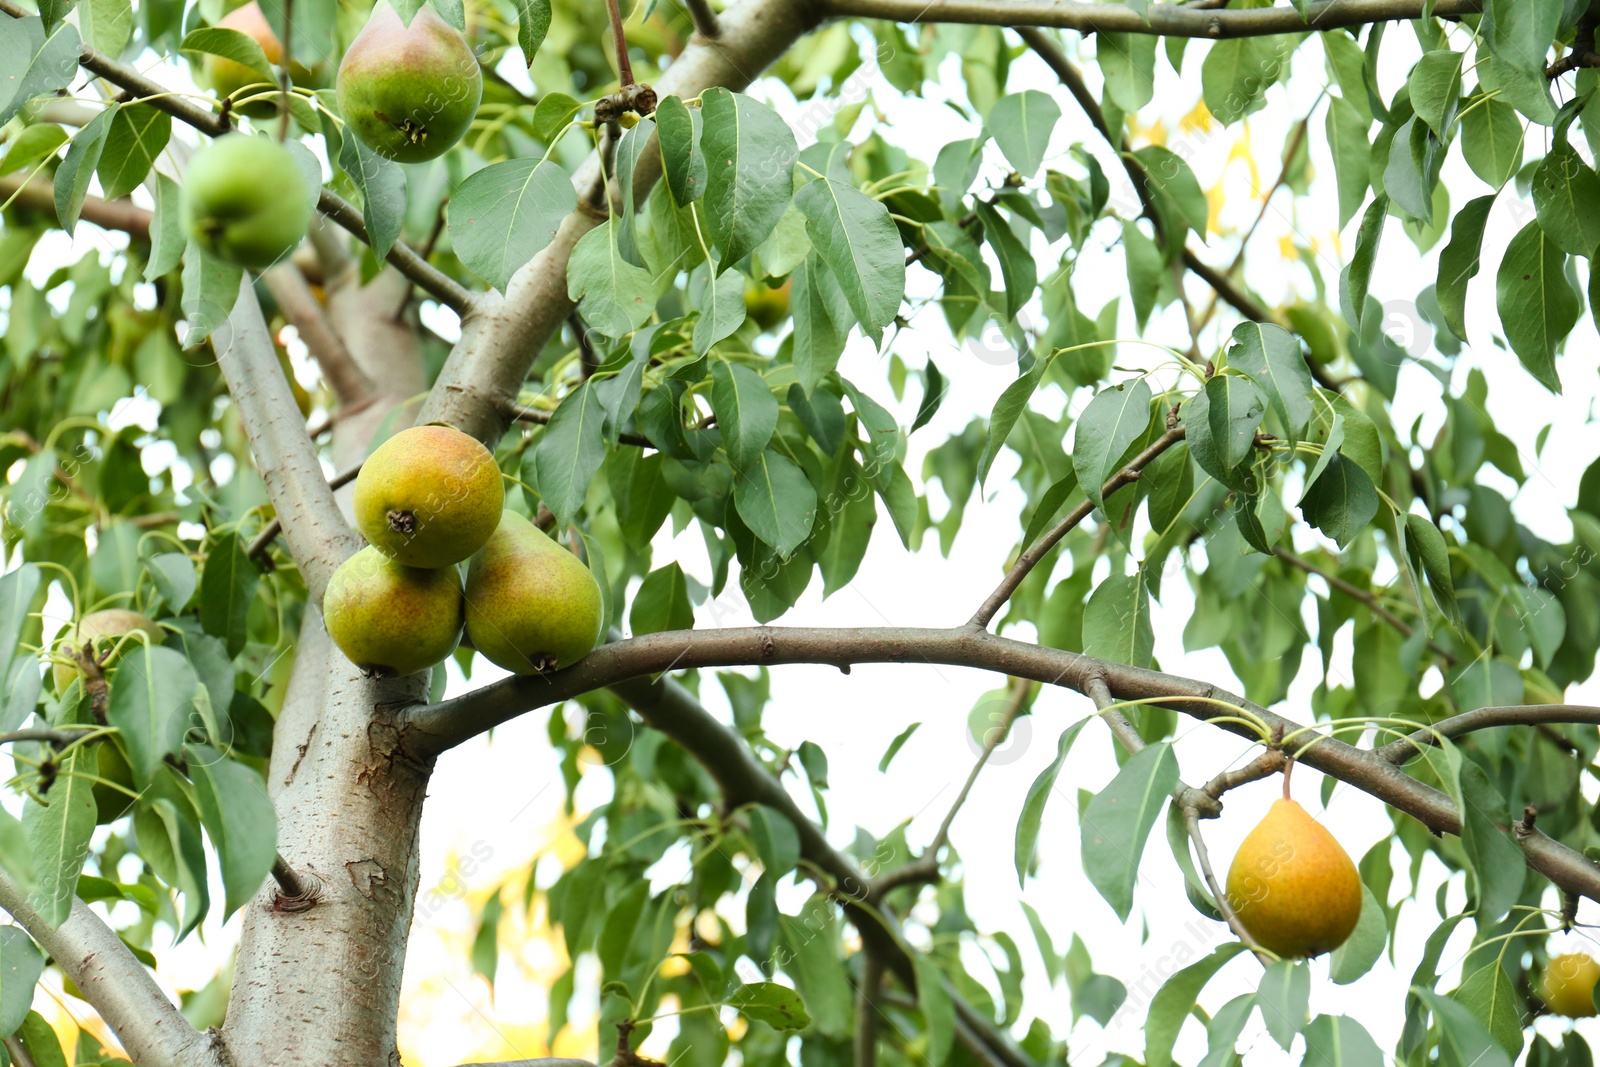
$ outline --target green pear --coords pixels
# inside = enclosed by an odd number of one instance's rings
[[[458,568],[419,569],[400,565],[370,545],[348,558],[331,577],[323,599],[324,622],[332,640],[353,663],[369,674],[385,676],[413,674],[442,662],[457,647],[463,626],[461,577]]]
[[[85,644],[92,643],[94,654],[98,656],[116,644],[118,640],[135,631],[143,631],[153,644],[161,644],[166,634],[155,621],[140,613],[124,609],[109,609],[91,613],[63,631],[56,647],[58,661],[52,664],[52,680],[57,694],[62,693],[73,680],[81,676],[81,669],[66,661],[75,659],[75,652],[82,650]]]
[[[347,130],[379,154],[403,163],[421,162],[441,156],[462,138],[475,118],[482,94],[483,80],[479,61],[463,36],[424,4],[406,26],[391,6],[381,0],[344,55],[336,77],[337,100]]]
[[[264,83],[260,74],[243,64],[208,52],[202,59],[202,82],[209,85],[219,98],[253,95],[273,88],[272,84]],[[251,0],[229,12],[216,22],[217,28],[230,29],[243,33],[257,43],[270,64],[281,66],[283,62],[283,46],[256,0]],[[278,102],[274,97],[251,102],[235,109],[252,118],[271,118],[277,115]],[[290,60],[290,75],[296,85],[315,85],[321,82],[297,57]]]
[[[581,561],[516,512],[505,511],[494,534],[469,565],[466,590],[468,635],[473,647],[502,668],[521,674],[564,668],[578,661],[596,645],[603,619],[600,590],[592,573]]]
[[[218,259],[254,270],[262,270],[292,252],[304,239],[312,212],[304,175],[288,149],[267,137],[227,134],[201,149],[190,161],[183,185],[182,220],[185,233]]]
[[[1242,842],[1229,869],[1226,888],[1228,901],[1243,926],[1259,944],[1282,957],[1301,956],[1312,957],[1334,950],[1350,936],[1359,918],[1363,899],[1362,882],[1355,864],[1333,835],[1292,799],[1277,799],[1263,820]]]
[[[355,483],[353,506],[357,524],[371,545],[405,566],[431,568],[448,566],[466,559],[484,545],[499,523],[504,501],[503,478],[491,452],[472,436],[448,426],[428,425],[402,430],[379,446],[363,464]]]

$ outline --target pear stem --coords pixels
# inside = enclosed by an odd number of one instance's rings
[[[1290,785],[1291,785],[1291,773],[1296,761],[1291,758],[1286,761],[1283,769],[1282,798],[1286,801],[1292,800]]]

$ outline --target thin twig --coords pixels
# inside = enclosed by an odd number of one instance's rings
[[[275,516],[250,543],[246,551],[247,557],[254,559],[261,558],[282,530],[280,518]],[[362,464],[358,463],[326,480],[329,490],[336,490],[352,482],[359,474]]]
[[[618,0],[606,0],[610,22],[613,33],[619,76],[620,88],[626,90],[635,83]]]
[[[283,8],[283,37],[281,43],[280,95],[277,140],[281,143],[287,140],[290,122],[290,110],[289,101],[291,93],[292,80],[290,72],[292,61],[292,18],[293,0],[282,0]]]
[[[1193,845],[1196,861],[1202,875],[1213,896],[1215,904],[1235,936],[1250,949],[1264,967],[1274,962],[1273,957],[1260,948],[1240,919],[1215,875],[1199,824],[1199,818],[1193,809],[1182,809],[1186,832]]]
[[[1065,535],[1082,522],[1095,510],[1095,504],[1086,498],[1034,544],[1026,547],[998,585],[967,623],[970,627],[985,628],[1035,566]],[[1185,437],[1185,429],[1180,425],[1170,425],[1165,433],[1116,472],[1102,487],[1102,499],[1139,477],[1143,469],[1169,448]]]
[[[506,400],[501,407],[511,421],[547,425],[550,421],[553,413],[524,405],[511,400]],[[656,447],[646,435],[624,432],[618,435],[618,443],[652,449]]]
[[[45,728],[26,728],[0,734],[0,744],[24,742],[37,742],[46,743],[58,748],[75,742],[85,734],[99,728],[92,726]]]
[[[1274,555],[1308,574],[1320,577],[1332,588],[1363,603],[1377,617],[1408,638],[1415,632],[1415,628],[1386,609],[1372,592],[1361,588],[1321,568],[1281,546],[1275,546]],[[1461,661],[1454,653],[1429,639],[1427,647],[1452,667]]]
[[[1451,739],[1480,730],[1513,725],[1533,726],[1556,724],[1600,725],[1600,707],[1563,704],[1490,706],[1469,711],[1440,720],[1405,737],[1372,750],[1374,755],[1391,764],[1400,765],[1429,748],[1439,744],[1440,738]]]

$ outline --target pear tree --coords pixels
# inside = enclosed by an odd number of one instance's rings
[[[1600,303],[1600,0],[349,0],[0,0],[0,747],[10,762],[0,829],[0,1064],[350,1067],[422,1062],[423,1015],[400,1010],[413,924],[423,918],[421,819],[440,763],[535,719],[548,738],[520,757],[564,797],[569,847],[516,857],[513,875],[473,898],[472,972],[494,989],[519,936],[548,935],[556,971],[482,1000],[485,1033],[532,988],[542,1022],[515,1064],[836,1065],[1227,1065],[1287,1057],[1337,1067],[1589,1067],[1598,964],[1582,943],[1600,897],[1600,708],[1582,704],[1600,648],[1600,475],[1591,423]],[[805,666],[892,673],[905,700],[861,702],[849,745],[807,719]],[[923,812],[902,785],[952,757],[961,772]],[[880,783],[888,812],[856,805],[829,760]],[[1370,848],[1335,825],[1347,797],[1367,805]],[[993,675],[975,708],[940,671]],[[407,1007],[439,986],[413,953]],[[1140,942],[1164,921],[1182,928],[1170,953]],[[836,593],[879,582],[870,617]],[[498,1044],[428,1062],[486,1061]]]

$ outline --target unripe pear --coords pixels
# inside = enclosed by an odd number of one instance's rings
[[[427,568],[444,567],[466,559],[485,544],[499,523],[504,501],[503,479],[491,452],[472,436],[448,426],[426,425],[402,430],[379,446],[363,464],[355,483],[353,506],[357,524],[369,542],[381,552],[406,566]]]
[[[56,653],[62,660],[52,664],[52,681],[58,694],[64,692],[68,685],[82,673],[79,668],[65,661],[75,659],[75,653],[82,650],[86,643],[92,643],[94,653],[97,657],[116,644],[118,640],[135,631],[145,632],[152,644],[161,644],[166,634],[155,621],[140,613],[124,609],[108,609],[88,614],[63,632],[56,647]],[[114,661],[109,661],[103,666],[110,667]]]
[[[1276,800],[1266,816],[1239,846],[1227,878],[1227,899],[1243,926],[1259,944],[1282,957],[1315,956],[1334,950],[1348,938],[1359,920],[1363,898],[1362,881],[1354,863],[1333,835],[1292,799]]]
[[[506,510],[495,533],[469,564],[466,590],[468,635],[473,647],[499,666],[514,673],[525,674],[568,667],[593,650],[603,621],[600,590],[592,573],[581,561],[517,513]]]
[[[405,163],[423,162],[444,154],[466,133],[476,115],[482,94],[482,74],[477,58],[463,36],[424,3],[407,27],[389,4],[380,0],[366,24],[343,56],[336,78],[337,101],[348,131],[383,156]]]
[[[1573,1018],[1588,1017],[1598,1014],[1593,999],[1595,984],[1600,978],[1600,964],[1585,953],[1571,953],[1551,957],[1540,980],[1538,992],[1540,998],[1554,1014]]]
[[[218,55],[206,53],[202,62],[203,81],[210,86],[219,98],[234,97],[247,87],[251,90],[246,96],[272,87],[263,82],[260,74],[245,65]],[[225,14],[215,25],[219,28],[232,29],[247,35],[259,45],[268,62],[275,66],[283,64],[283,46],[256,0],[251,1]],[[271,117],[277,113],[277,102],[271,98],[248,103],[238,110],[253,118]],[[312,72],[298,58],[290,60],[290,77],[295,84],[310,84],[314,80]]]
[[[323,613],[327,632],[342,652],[366,673],[385,676],[413,674],[443,661],[457,646],[463,626],[461,577],[457,568],[420,569],[402,566],[369,545],[351,556],[334,573],[324,594]]]
[[[137,790],[130,766],[114,741],[107,739],[95,745],[96,755],[96,774],[102,781],[93,783],[91,792],[97,808],[97,823],[102,825],[114,822],[129,810],[135,802],[135,798],[123,790]],[[114,786],[119,784],[123,789],[119,789]]]
[[[183,186],[182,217],[185,233],[221,260],[255,270],[265,269],[294,250],[304,238],[312,213],[304,176],[288,149],[268,138],[229,133],[199,151],[190,162]]]

